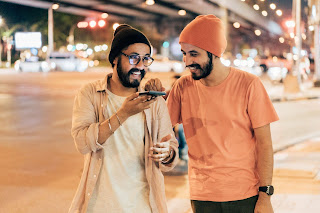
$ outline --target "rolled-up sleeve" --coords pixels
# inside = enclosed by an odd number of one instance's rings
[[[91,87],[93,86],[89,84],[85,86],[79,91],[74,100],[71,134],[74,140],[77,149],[80,153],[85,154],[91,152],[95,152],[103,147],[97,142],[98,140],[99,126],[99,122],[97,122],[98,114],[95,109],[93,100],[95,91]]]

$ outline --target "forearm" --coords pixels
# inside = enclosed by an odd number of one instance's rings
[[[99,126],[98,143],[102,145],[103,144],[104,144],[107,139],[117,130],[128,117],[123,111],[119,110],[116,114],[113,115],[108,119],[102,122]],[[118,115],[118,119],[117,117]]]
[[[272,181],[273,169],[273,152],[272,143],[265,143],[257,141],[257,167],[258,173],[260,180],[260,186],[262,186],[271,185]]]

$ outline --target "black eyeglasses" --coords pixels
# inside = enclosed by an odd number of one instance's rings
[[[130,64],[133,65],[137,65],[140,61],[142,57],[143,65],[146,67],[150,66],[154,60],[151,56],[141,56],[137,54],[134,54],[128,55],[122,52],[120,53],[127,57],[128,57],[129,61]]]

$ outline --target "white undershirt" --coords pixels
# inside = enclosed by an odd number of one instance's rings
[[[93,193],[88,205],[87,213],[136,213],[151,213],[151,208],[149,202],[149,187],[146,178],[144,156],[144,126],[145,120],[143,112],[142,112],[128,118],[107,140],[103,145],[104,149],[104,157],[101,170]],[[118,96],[107,90],[109,99],[105,113],[111,116],[120,108],[126,97]]]

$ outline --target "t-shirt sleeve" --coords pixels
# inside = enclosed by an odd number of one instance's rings
[[[257,79],[253,80],[248,89],[248,112],[252,125],[253,128],[257,128],[271,123],[275,121],[279,120],[278,116],[268,95],[264,87],[259,78],[255,78]]]
[[[174,126],[175,125],[182,122],[181,117],[181,95],[180,86],[177,80],[176,82],[172,88],[166,101],[170,116],[172,125]]]

